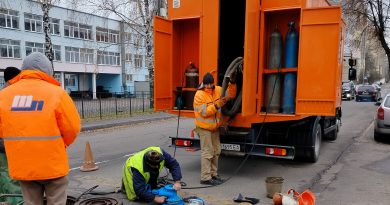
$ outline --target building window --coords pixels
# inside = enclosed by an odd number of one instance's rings
[[[6,82],[5,81],[3,76],[1,79],[0,77],[0,88],[4,88]]]
[[[109,42],[114,43],[118,43],[119,41],[119,31],[113,30],[109,30]]]
[[[76,63],[80,63],[93,64],[93,49],[81,48],[69,47],[65,47],[65,61],[67,62]]]
[[[124,33],[124,42],[128,44],[130,44],[131,43],[132,35],[131,33]]]
[[[119,43],[119,31],[106,29],[97,27],[96,30],[96,41],[101,42]]]
[[[120,53],[111,52],[99,51],[98,50],[97,57],[97,63],[100,65],[120,65]]]
[[[64,79],[65,77],[65,86],[76,86],[76,78],[77,78],[76,74],[65,74]]]
[[[81,24],[78,23],[65,21],[64,24],[64,36],[70,37],[73,38],[77,38],[81,39],[92,40],[92,26]]]
[[[80,59],[82,63],[91,64],[93,64],[93,58],[94,54],[93,53],[93,49],[91,49],[81,48],[80,51]]]
[[[61,46],[57,45],[53,45],[53,56],[54,54],[53,59],[55,61],[61,61]]]
[[[43,43],[29,42],[27,42],[25,43],[26,47],[26,56],[32,53],[33,52],[39,52],[45,54],[45,44]],[[61,46],[57,45],[52,45],[53,53],[53,60],[56,61],[61,61]]]
[[[30,53],[35,52],[39,52],[44,54],[44,44],[42,43],[28,42],[24,43],[26,44],[26,55],[27,57]]]
[[[105,29],[97,27],[96,30],[96,41],[101,42],[106,42],[110,41],[108,39],[108,29]]]
[[[31,14],[25,13],[24,15],[24,19],[25,29],[26,31],[37,32],[42,32],[42,27],[43,23],[42,16],[38,15]]]
[[[65,60],[66,62],[75,63],[79,63],[80,61],[80,50],[79,48],[71,47],[65,47]]]
[[[9,10],[2,8],[0,8],[0,27],[11,28],[18,29],[19,27],[19,16],[17,11]]]
[[[54,73],[54,78],[59,82],[61,82],[61,73]]]
[[[126,74],[126,81],[133,81],[133,75],[131,74]]]
[[[132,54],[130,53],[126,53],[125,56],[125,60],[129,62],[132,62]]]
[[[0,39],[0,56],[6,58],[20,58],[20,41],[11,40],[7,39]]]
[[[143,47],[144,45],[144,40],[142,36],[138,34],[134,34],[133,36],[133,40],[134,46],[139,47]]]
[[[50,26],[51,34],[56,35],[60,35],[60,20],[58,19],[50,18]]]
[[[137,68],[141,68],[142,66],[142,55],[135,54],[134,57],[134,67]]]

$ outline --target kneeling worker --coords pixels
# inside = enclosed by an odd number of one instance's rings
[[[159,147],[149,147],[137,153],[127,159],[123,167],[122,176],[122,190],[124,190],[129,200],[139,200],[147,202],[151,202],[162,203],[165,201],[165,197],[161,196],[157,196],[153,195],[151,191],[147,188],[148,184],[152,190],[157,188],[157,181],[160,173],[164,166],[168,168],[175,182],[173,186],[175,190],[179,191],[181,189],[181,185],[180,181],[182,177],[180,167],[178,162],[170,155],[165,151]]]

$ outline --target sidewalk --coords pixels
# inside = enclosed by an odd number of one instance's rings
[[[90,121],[82,122],[82,126],[81,130],[82,132],[95,130],[109,128],[117,126],[131,125],[141,123],[156,121],[174,118],[177,116],[162,112],[158,112],[156,113],[146,114],[142,114],[130,117],[124,118],[103,119],[103,120]]]

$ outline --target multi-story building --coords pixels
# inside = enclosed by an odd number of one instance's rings
[[[53,6],[50,11],[51,33],[54,55],[54,65],[55,77],[69,93],[74,92],[87,91],[95,94],[102,90],[110,92],[134,92],[134,81],[148,81],[148,72],[145,61],[145,54],[144,39],[126,24],[116,20],[57,6]],[[43,29],[43,22],[41,4],[27,0],[6,0],[0,4],[0,71],[8,66],[21,67],[22,61],[30,52],[45,52],[45,41]],[[4,83],[4,79],[0,75],[0,83]]]

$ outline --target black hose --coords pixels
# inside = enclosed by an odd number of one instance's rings
[[[239,72],[242,73],[243,59],[242,57],[237,57],[236,59],[232,61],[232,62],[226,70],[222,85],[222,97],[224,97],[229,84],[230,77],[235,71],[237,75]],[[238,93],[233,103],[233,105],[229,110],[228,106],[223,106],[222,109],[222,113],[223,115],[232,117],[236,115],[240,110],[242,103],[242,88],[241,88]],[[238,81],[235,78],[236,82]]]
[[[75,201],[77,201],[75,202],[79,201],[82,196],[87,194],[91,192],[91,191],[95,189],[100,185],[96,185],[94,186],[89,189],[85,191],[77,197]]]

